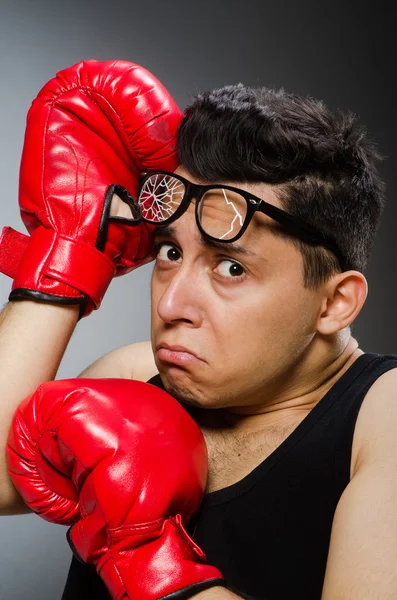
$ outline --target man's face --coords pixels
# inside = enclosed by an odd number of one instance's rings
[[[301,255],[291,242],[271,232],[278,225],[264,214],[257,212],[243,236],[233,244],[223,244],[221,248],[213,247],[202,239],[195,221],[193,200],[186,212],[171,225],[171,231],[157,236],[158,254],[152,274],[152,306],[151,335],[155,362],[167,390],[177,398],[204,408],[243,407],[254,408],[266,404],[266,397],[283,396],[289,389],[289,373],[298,367],[310,342],[313,338],[322,300],[321,290],[315,291],[303,288],[303,263]],[[272,186],[260,183],[252,184],[230,184],[250,192],[277,206],[281,206]],[[175,172],[199,184],[180,166]]]

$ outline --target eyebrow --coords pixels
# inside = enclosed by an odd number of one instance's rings
[[[224,251],[229,250],[242,255],[253,257],[258,257],[258,255],[237,242],[227,243],[206,238],[200,233],[193,238],[201,245],[207,247],[223,250]],[[177,231],[175,227],[165,225],[156,227],[154,234],[154,239],[161,236],[168,237],[176,237]]]

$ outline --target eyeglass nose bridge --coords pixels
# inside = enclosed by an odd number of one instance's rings
[[[185,193],[182,201],[183,207],[182,215],[188,209],[193,200],[195,201],[195,209],[196,219],[198,219],[198,212],[201,201],[205,195],[207,191],[207,186],[203,186],[189,182],[185,183]]]

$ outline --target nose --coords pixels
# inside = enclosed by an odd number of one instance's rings
[[[166,323],[172,324],[173,323],[184,322],[194,327],[200,327],[203,319],[202,298],[204,287],[203,283],[200,278],[200,274],[191,266],[183,265],[167,284],[166,288],[163,292],[158,303],[157,310],[159,317]]]

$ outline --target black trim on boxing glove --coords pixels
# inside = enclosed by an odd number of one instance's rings
[[[87,300],[86,296],[82,296],[81,298],[69,298],[61,296],[52,295],[25,288],[17,288],[12,290],[8,298],[9,301],[27,300],[32,300],[40,302],[51,303],[58,305],[76,305],[80,306],[79,319],[80,320],[84,313]]]
[[[220,578],[197,583],[185,588],[176,591],[161,597],[156,600],[187,600],[196,594],[212,587],[218,586],[226,587],[227,585],[224,579]]]

